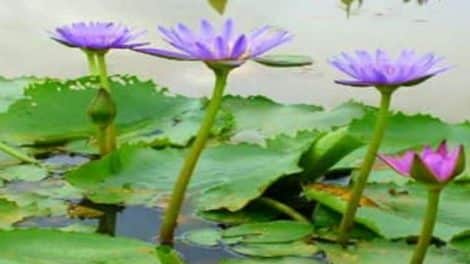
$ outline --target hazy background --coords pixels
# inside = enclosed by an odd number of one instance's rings
[[[401,89],[394,98],[393,108],[411,112],[424,111],[451,121],[460,121],[470,119],[470,1],[458,0],[429,0],[429,4],[422,6],[413,1],[405,4],[398,0],[363,0],[363,7],[352,6],[352,15],[348,18],[339,0],[231,0],[224,18],[220,16],[207,5],[206,0],[15,0],[1,0],[0,11],[0,32],[2,37],[0,52],[0,75],[11,77],[22,75],[73,77],[86,74],[86,62],[81,52],[60,45],[48,39],[47,31],[57,26],[77,21],[99,20],[120,22],[139,29],[148,29],[147,37],[156,45],[165,45],[155,33],[156,25],[172,25],[179,22],[198,27],[200,18],[207,18],[219,23],[226,17],[235,18],[240,29],[246,31],[263,24],[270,24],[283,27],[296,35],[294,41],[283,47],[277,52],[306,54],[314,57],[315,63],[313,67],[298,69],[274,69],[250,63],[235,71],[231,77],[229,93],[247,95],[262,94],[280,102],[319,104],[329,108],[350,99],[376,104],[378,100],[377,93],[372,89],[349,88],[334,84],[332,79],[343,76],[327,64],[327,59],[344,50],[385,48],[396,53],[400,48],[413,48],[421,52],[432,51],[447,58],[449,63],[456,66],[453,70],[415,87]],[[209,95],[212,84],[212,74],[202,63],[168,61],[126,51],[113,51],[108,60],[111,73],[129,73],[156,80],[160,85],[169,87],[172,92],[193,96]]]

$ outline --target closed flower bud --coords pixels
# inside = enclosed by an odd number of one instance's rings
[[[116,110],[116,106],[109,92],[102,88],[100,88],[94,99],[92,101],[88,109],[88,114],[94,124],[100,127],[106,127],[111,124],[115,117],[117,112]]]

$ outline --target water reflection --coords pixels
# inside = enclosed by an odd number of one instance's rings
[[[353,13],[359,9],[363,4],[363,1],[365,0],[340,0],[342,5],[341,8],[344,9],[348,17]],[[423,5],[428,3],[429,0],[403,0],[403,3],[417,2],[419,5]]]

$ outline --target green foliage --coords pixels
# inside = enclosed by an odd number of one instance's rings
[[[382,240],[375,240],[370,242],[362,242],[355,246],[349,248],[345,250],[338,245],[324,243],[318,246],[326,251],[327,257],[332,263],[365,264],[374,264],[378,263],[383,264],[408,263],[411,257],[414,247],[413,245],[407,245],[404,241],[390,242]],[[446,248],[441,248],[439,249],[431,246],[428,251],[425,263],[428,264],[464,264],[468,262],[469,255]]]
[[[117,264],[126,264],[130,263],[141,264],[160,264],[153,245],[138,241],[122,238],[113,238],[101,235],[54,231],[56,230],[39,230],[31,229],[29,230],[0,231],[0,260],[6,263],[23,264],[29,264],[33,263],[38,264],[82,264],[86,263]]]
[[[297,164],[302,154],[315,138],[315,133],[303,133],[294,138],[282,136],[268,142],[266,147],[248,144],[240,144],[236,145],[224,144],[208,147],[202,155],[191,182],[190,189],[194,191],[204,189],[198,200],[199,207],[203,210],[227,209],[231,211],[237,211],[262,194],[270,185],[283,176],[301,171]],[[157,150],[126,146],[100,160],[91,162],[68,174],[67,179],[71,184],[83,190],[89,198],[98,203],[111,203],[144,204],[155,205],[154,199],[170,191],[184,156],[184,150],[170,149]]]
[[[313,64],[312,58],[308,56],[290,55],[282,55],[278,54],[276,55],[268,55],[261,57],[255,59],[255,61],[259,63],[267,66],[276,67],[294,67],[307,66]]]
[[[227,96],[224,100],[223,105],[223,109],[233,114],[235,125],[230,131],[232,136],[231,140],[234,142],[251,142],[263,144],[267,138],[268,139],[280,134],[294,135],[300,131],[329,131],[333,128],[346,125],[354,119],[362,117],[363,113],[363,106],[355,103],[345,103],[329,111],[322,111],[321,107],[303,104],[283,105],[261,96],[258,96],[245,98],[233,96]]]
[[[363,206],[359,208],[356,217],[356,222],[383,237],[389,239],[402,238],[419,235],[423,214],[425,210],[426,200],[426,188],[417,184],[410,184],[403,186],[398,186],[391,184],[370,184],[366,189],[366,196],[363,200]],[[465,185],[451,184],[443,190],[436,226],[434,232],[434,236],[444,241],[448,241],[470,230],[470,217],[467,212],[470,210],[470,205],[467,201],[470,197],[470,188]],[[334,187],[323,185],[310,185],[305,188],[305,193],[307,197],[318,202],[339,213],[344,212],[349,194],[347,190],[339,187]]]
[[[223,14],[225,10],[226,6],[228,2],[228,0],[208,0],[209,3],[219,14]]]
[[[7,112],[0,114],[0,124],[3,128],[0,132],[0,138],[22,144],[31,143],[59,143],[77,139],[88,138],[94,135],[95,130],[86,113],[88,107],[98,90],[99,81],[92,77],[84,77],[76,80],[62,81],[48,79],[36,82],[29,86],[25,93],[25,98],[19,100],[12,104]],[[172,96],[152,82],[139,80],[135,77],[123,76],[116,76],[111,79],[112,95],[118,110],[116,121],[122,141],[144,142],[169,142],[174,144],[185,145],[197,130],[202,113],[202,106],[200,101],[180,96]]]
[[[0,113],[6,111],[11,104],[20,99],[24,97],[23,92],[23,88],[27,86],[30,82],[34,80],[33,78],[24,77],[12,79],[7,79],[0,76]]]

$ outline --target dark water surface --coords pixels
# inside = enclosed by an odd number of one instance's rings
[[[394,98],[394,108],[413,112],[424,111],[452,121],[460,121],[470,118],[470,79],[467,74],[470,70],[470,18],[468,14],[470,1],[460,0],[430,0],[426,1],[410,0],[362,0],[362,5],[358,6],[359,0],[230,0],[225,17],[233,17],[241,30],[249,30],[262,24],[271,24],[285,28],[295,34],[295,40],[278,51],[312,55],[316,63],[312,68],[291,70],[267,68],[250,63],[234,72],[231,77],[229,93],[245,95],[262,94],[282,102],[313,103],[331,107],[352,98],[377,105],[376,91],[343,87],[333,84],[332,79],[341,76],[326,63],[327,59],[344,50],[383,48],[395,52],[403,48],[413,48],[421,52],[433,51],[445,57],[456,68],[417,87],[401,90]],[[43,76],[72,77],[86,74],[86,64],[81,52],[60,46],[47,38],[46,31],[65,23],[84,20],[109,20],[121,22],[140,28],[149,30],[148,37],[157,45],[164,45],[155,32],[156,25],[172,25],[181,21],[196,28],[201,17],[219,22],[223,19],[207,5],[205,0],[88,0],[74,1],[52,0],[3,0],[0,6],[0,31],[2,38],[0,53],[0,75],[12,76],[33,74]],[[153,79],[175,92],[193,96],[209,95],[212,84],[212,74],[200,63],[188,63],[168,61],[122,51],[111,52],[109,60],[111,73],[129,73]],[[351,2],[350,15],[345,14],[347,2]]]

